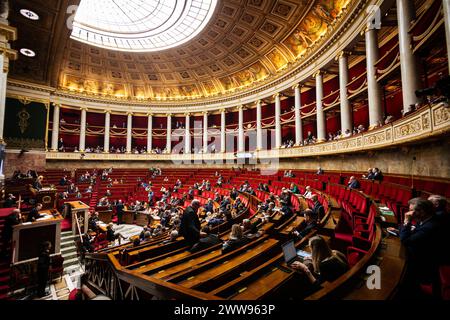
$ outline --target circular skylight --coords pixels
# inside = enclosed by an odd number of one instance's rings
[[[22,15],[27,18],[31,20],[39,20],[39,15],[32,11],[28,9],[21,9],[20,11],[21,15]]]
[[[196,36],[206,25],[210,19],[217,4],[217,0],[82,0],[75,15],[71,37],[76,40],[93,45],[109,49],[125,51],[136,51],[145,52],[162,50],[177,46],[188,41]]]
[[[20,51],[21,54],[28,57],[35,57],[36,55],[36,54],[33,50],[26,48],[21,48]]]

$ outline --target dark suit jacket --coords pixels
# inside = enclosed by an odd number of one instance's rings
[[[231,239],[224,243],[223,247],[222,248],[222,253],[227,253],[232,251],[246,244],[250,241],[245,235],[243,238],[239,239]]]
[[[182,217],[180,224],[180,233],[185,239],[188,243],[192,245],[198,241],[200,236],[200,222],[198,217],[196,213],[192,207],[188,206],[185,210]]]
[[[30,222],[31,222],[33,218],[36,219],[40,218],[40,216],[41,216],[36,208],[32,208],[29,214],[28,215],[27,221]]]
[[[325,215],[324,207],[317,201],[312,209],[313,213],[313,217],[318,221],[320,221]]]
[[[402,225],[400,229],[400,239],[407,251],[408,266],[419,281],[425,283],[430,283],[437,275],[438,269],[438,265],[446,249],[441,246],[444,246],[441,225],[438,217],[434,216],[421,223],[416,225],[415,229],[412,228],[412,224]]]
[[[210,234],[205,237],[200,239],[189,251],[192,253],[197,252],[212,246],[216,244],[221,243],[221,241],[216,234]]]
[[[352,182],[348,184],[348,187],[351,189],[360,189],[360,184],[358,180],[356,180],[352,181]]]

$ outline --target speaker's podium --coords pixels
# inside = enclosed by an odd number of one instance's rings
[[[57,190],[55,188],[51,187],[48,187],[44,188],[40,189],[42,190],[37,191],[35,195],[36,199],[36,203],[40,203],[43,205],[42,209],[52,209],[56,207],[57,194]]]
[[[33,222],[27,222],[13,226],[13,255],[12,260],[13,264],[24,261],[36,258],[39,256],[39,251],[43,242],[48,240],[52,245],[51,254],[60,254],[61,230],[61,222],[63,219],[61,215],[55,210],[42,210],[38,212],[42,217]]]
[[[84,203],[80,201],[73,201],[64,203],[70,205],[71,211],[72,227],[72,231],[73,235],[77,235],[77,220],[79,225],[81,234],[82,233],[86,233],[88,230],[89,208],[89,206]]]

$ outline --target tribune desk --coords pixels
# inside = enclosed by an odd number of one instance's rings
[[[80,227],[80,231],[85,234],[88,230],[89,210],[89,206],[84,203],[80,201],[72,201],[70,202],[66,202],[66,204],[70,204],[71,210],[72,216],[71,214],[72,222],[72,231],[73,235],[74,235],[78,234],[76,221],[78,220],[79,225]]]
[[[42,188],[39,192],[38,190],[35,195],[37,204],[38,203],[42,203],[43,207],[43,209],[52,209],[56,208],[56,203],[57,197],[56,198],[57,193],[57,190],[51,187],[44,187],[46,188]]]
[[[39,257],[39,252],[41,245],[44,241],[49,241],[52,245],[50,253],[53,254],[60,254],[61,230],[61,222],[63,219],[61,215],[55,210],[41,210],[39,213],[44,216],[33,222],[27,222],[13,226],[13,263],[15,263]]]

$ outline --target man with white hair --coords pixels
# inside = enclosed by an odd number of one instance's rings
[[[191,201],[191,205],[186,208],[181,219],[179,231],[186,241],[189,247],[191,247],[199,240],[200,236],[200,222],[198,217],[197,212],[200,207],[200,201],[196,199]]]

